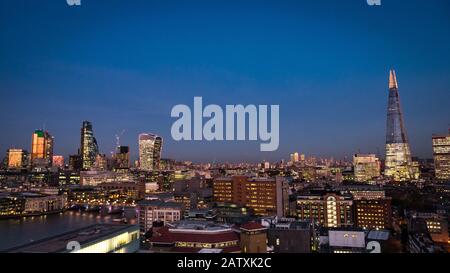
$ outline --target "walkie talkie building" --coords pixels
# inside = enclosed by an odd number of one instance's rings
[[[390,73],[389,84],[389,94],[387,118],[386,147],[385,175],[392,178],[395,181],[407,181],[419,178],[418,177],[417,164],[412,163],[411,151],[404,123],[399,94],[398,89],[398,84],[395,71],[391,69]]]

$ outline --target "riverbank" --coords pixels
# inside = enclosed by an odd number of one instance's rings
[[[48,215],[56,214],[61,213],[63,213],[67,210],[63,209],[65,210],[61,210],[42,212],[25,213],[13,215],[4,215],[0,216],[0,221],[3,220],[16,219],[21,218],[41,216]]]
[[[29,243],[34,241],[53,236],[91,225],[101,223],[111,223],[115,222],[115,219],[127,218],[129,224],[137,224],[136,212],[135,209],[126,209],[123,214],[105,215],[93,212],[67,211],[60,213],[50,214],[35,216],[6,219],[0,221],[0,233],[2,234],[2,238],[0,241],[0,251]]]

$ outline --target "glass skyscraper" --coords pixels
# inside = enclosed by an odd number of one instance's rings
[[[82,125],[81,132],[81,138],[80,155],[82,163],[82,169],[87,170],[93,167],[95,163],[98,152],[98,145],[93,133],[92,123],[88,121],[84,121]]]
[[[53,154],[53,146],[54,142],[53,138],[47,131],[39,130],[35,130],[32,136],[32,140],[31,159],[32,165],[36,166],[47,167],[51,166],[52,162]]]
[[[162,138],[153,134],[143,133],[139,135],[139,169],[145,171],[151,171],[158,170],[160,167],[161,154],[162,146]]]
[[[405,127],[403,117],[398,89],[398,84],[395,71],[391,69],[390,73],[389,84],[389,95],[387,117],[386,149],[385,175],[392,178],[393,180],[398,182],[403,181],[409,181],[418,178],[418,168],[412,161],[411,152]]]

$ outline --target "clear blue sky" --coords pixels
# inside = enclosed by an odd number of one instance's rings
[[[115,134],[125,129],[121,144],[131,146],[133,156],[137,155],[137,135],[141,132],[154,132],[165,137],[163,157],[198,161],[281,160],[294,151],[321,156],[349,157],[356,152],[383,152],[384,147],[389,68],[394,67],[397,71],[406,124],[414,156],[431,157],[431,134],[447,132],[450,120],[450,0],[382,0],[382,7],[369,7],[365,0],[255,1],[184,0],[180,1],[82,0],[81,7],[69,7],[64,0],[1,0],[0,5],[0,155],[10,147],[21,147],[29,150],[33,130],[45,126],[55,138],[55,154],[75,154],[79,146],[80,127],[83,120],[91,120],[102,152],[109,153],[115,146]],[[280,104],[280,149],[275,153],[259,153],[259,143],[218,143],[174,142],[170,135],[170,109],[178,103],[192,105],[194,96],[203,96],[204,104]]]

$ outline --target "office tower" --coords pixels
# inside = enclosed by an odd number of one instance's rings
[[[361,154],[356,154],[353,158],[355,181],[360,182],[365,182],[373,180],[375,178],[380,176],[380,162],[376,155],[372,154],[365,155]]]
[[[418,178],[418,170],[413,165],[411,156],[411,152],[405,127],[403,117],[398,89],[398,84],[395,71],[391,69],[390,73],[389,86],[389,95],[387,117],[386,149],[385,175],[398,182],[403,181],[407,181]]]
[[[82,169],[87,170],[93,167],[95,163],[96,157],[98,153],[98,145],[93,133],[92,123],[88,121],[84,121],[82,125],[81,132],[81,140],[80,153],[82,165]]]
[[[143,133],[139,135],[139,156],[140,170],[146,171],[150,171],[159,170],[160,166],[161,155],[162,145],[162,138],[153,134]]]
[[[53,156],[52,160],[52,164],[54,167],[63,168],[64,168],[65,163],[64,158],[65,157],[58,155],[54,155],[56,156]]]
[[[54,139],[47,131],[39,130],[35,130],[32,136],[32,143],[31,162],[33,166],[48,167],[52,165],[53,151]]]
[[[115,168],[122,169],[126,169],[130,167],[130,158],[129,147],[127,146],[118,146],[117,149],[117,151],[115,155]]]
[[[25,168],[28,164],[28,155],[27,151],[20,149],[9,149],[7,152],[7,168],[10,169],[16,169]]]
[[[232,177],[226,177],[218,178],[213,181],[213,197],[215,202],[219,202],[232,203],[238,205],[242,205],[252,209],[257,216],[275,216],[282,217],[287,216],[289,207],[289,187],[287,181],[281,177],[271,178],[249,178],[245,176],[234,176]]]
[[[435,167],[435,175],[437,179],[442,180],[450,180],[450,129],[449,134],[445,136],[433,136],[432,140],[433,146],[433,152]]]

